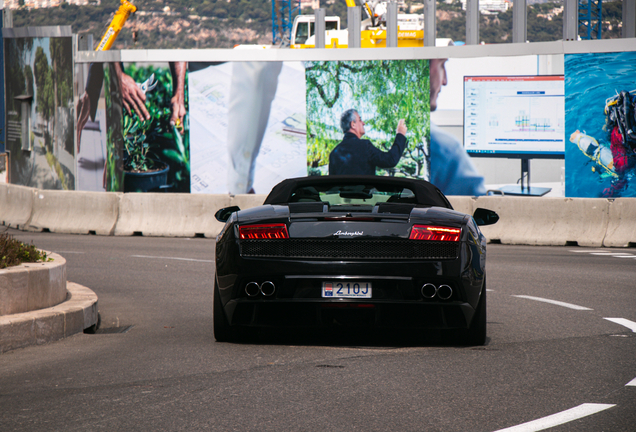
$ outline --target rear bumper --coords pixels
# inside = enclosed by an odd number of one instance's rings
[[[467,303],[461,302],[443,303],[433,303],[402,301],[383,301],[304,299],[282,299],[270,301],[265,300],[233,299],[225,307],[226,315],[231,325],[245,327],[306,327],[310,328],[341,327],[357,327],[373,329],[403,329],[407,330],[428,329],[465,329],[472,320],[474,309]]]
[[[276,286],[275,295],[265,300],[302,299],[321,299],[322,282],[340,278],[349,278],[373,283],[373,300],[416,301],[425,300],[421,294],[421,287],[427,283],[438,285],[447,284],[453,289],[453,295],[448,301],[466,302],[476,308],[483,283],[484,274],[482,269],[476,270],[459,259],[444,261],[401,261],[397,262],[375,261],[327,261],[251,259],[239,258],[231,268],[217,264],[217,278],[222,304],[226,305],[229,301],[248,297],[245,292],[246,284],[253,282],[260,283],[271,280]]]
[[[217,254],[217,279],[221,302],[230,325],[250,327],[323,327],[345,325],[374,328],[433,329],[464,329],[470,325],[479,300],[485,274],[482,260],[472,260],[474,253],[464,246],[458,258],[445,260],[372,260],[282,259],[243,257],[238,254]],[[322,282],[340,278],[354,279],[373,283],[372,299],[335,299],[322,297]],[[449,299],[425,298],[420,289],[427,283],[451,286],[453,293]],[[246,286],[252,282],[259,284],[270,281],[276,286],[274,294],[266,296],[261,293],[251,296],[246,293]]]

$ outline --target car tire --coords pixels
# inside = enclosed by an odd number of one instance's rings
[[[469,329],[465,332],[463,341],[466,345],[479,346],[486,344],[487,328],[487,316],[486,285],[485,280],[481,291],[482,292]]]
[[[234,335],[223,309],[218,285],[215,279],[215,285],[213,295],[213,301],[214,305],[213,314],[213,330],[216,341],[221,342],[230,342],[234,340]]]

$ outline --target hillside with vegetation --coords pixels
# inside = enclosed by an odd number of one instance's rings
[[[543,2],[528,6],[527,25],[527,41],[532,42],[538,42],[559,40],[563,38],[563,2]],[[458,1],[452,4],[438,3],[437,10],[437,27],[438,37],[444,37],[456,40],[464,40],[466,32],[466,15]],[[513,9],[497,14],[488,15],[480,14],[480,40],[488,44],[512,42],[512,25]],[[603,3],[603,16],[602,39],[621,38],[622,14],[622,5],[620,1],[607,1]],[[580,32],[581,37],[586,36],[582,28]]]
[[[115,49],[220,48],[232,48],[235,44],[271,43],[271,0],[135,0],[138,11],[128,22],[120,34],[115,45]],[[14,27],[34,26],[70,25],[74,33],[92,33],[96,44],[106,29],[119,5],[119,0],[102,0],[100,5],[79,6],[64,4],[60,6],[43,9],[23,9],[14,11]],[[562,2],[547,2],[528,5],[528,40],[532,42],[558,40],[562,38]],[[465,12],[461,8],[460,0],[455,0],[451,5],[438,0],[437,13],[437,37],[461,41],[465,39]],[[485,43],[511,43],[512,10],[494,15],[480,15],[480,39]],[[621,1],[607,1],[603,2],[603,38],[620,38],[622,13]],[[338,15],[346,23],[346,5],[344,0],[336,0],[331,4],[323,3],[328,15]],[[408,10],[421,13],[422,2],[406,0]],[[314,10],[306,10],[302,13],[312,14]],[[133,41],[133,31],[138,37]]]

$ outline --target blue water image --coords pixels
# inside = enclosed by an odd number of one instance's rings
[[[618,179],[597,163],[583,153],[577,144],[570,142],[571,135],[577,130],[596,139],[599,145],[610,147],[610,132],[603,129],[605,122],[604,108],[606,99],[614,96],[619,92],[636,90],[636,52],[569,54],[564,58],[565,74],[565,168],[565,193],[567,197],[584,197],[595,198],[604,196],[604,191],[614,185],[613,197],[636,197],[636,167],[623,175],[625,182],[617,187]]]

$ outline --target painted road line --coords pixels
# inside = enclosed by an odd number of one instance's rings
[[[576,310],[593,310],[593,309],[581,306],[554,300],[537,297],[522,295],[511,295],[514,297],[528,299],[536,301],[543,302],[560,306]]]
[[[547,429],[589,416],[613,407],[617,405],[611,404],[590,404],[586,403],[565,411],[519,425],[496,431],[497,432],[533,432]]]
[[[604,318],[604,319],[629,328],[632,332],[636,333],[636,322],[631,321],[623,318]]]
[[[569,252],[587,254],[599,256],[611,256],[619,258],[636,258],[636,255],[630,253],[624,252],[613,252],[605,250],[569,250]]]
[[[72,251],[54,251],[54,253],[61,254],[83,254],[86,252]]]
[[[197,262],[214,263],[214,261],[212,260],[207,260],[193,259],[187,258],[171,257],[153,256],[135,255],[130,256],[133,257],[141,258],[156,259],[162,259],[175,260],[186,261]]]
[[[636,378],[634,379],[627,384],[625,385],[628,386],[632,386],[636,387]]]

